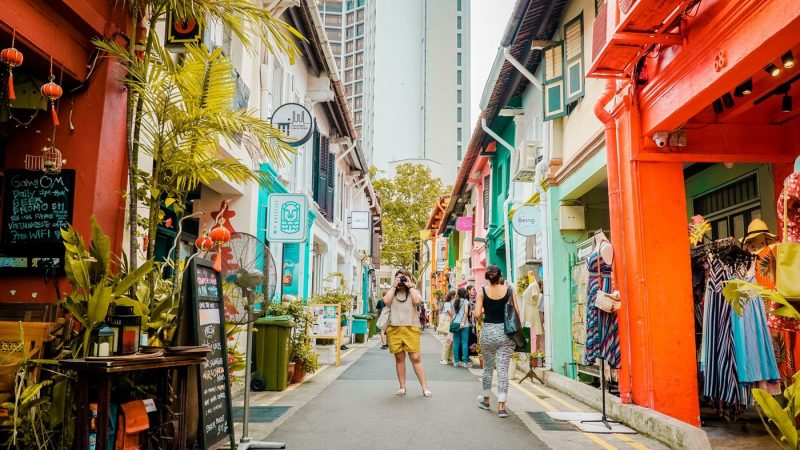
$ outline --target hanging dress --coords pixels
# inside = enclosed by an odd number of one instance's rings
[[[617,313],[607,313],[598,309],[595,305],[598,291],[611,292],[612,288],[612,282],[611,278],[612,266],[604,261],[600,253],[603,247],[610,244],[606,242],[601,242],[596,251],[589,255],[586,260],[586,265],[588,273],[588,287],[586,311],[585,365],[594,365],[597,358],[602,357],[611,368],[619,368],[621,359],[618,330]]]
[[[706,398],[717,413],[728,420],[734,420],[744,409],[739,385],[732,328],[731,307],[722,294],[724,282],[732,278],[733,270],[729,268],[713,254],[709,254],[708,273],[706,284],[703,321],[703,331],[701,366],[704,372],[702,395]]]
[[[767,320],[763,300],[759,298],[752,298],[745,305],[741,316],[731,310],[731,318],[738,378],[740,383],[752,383],[764,381],[775,381],[780,378],[772,340],[767,324]]]

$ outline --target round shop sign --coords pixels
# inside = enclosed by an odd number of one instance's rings
[[[532,236],[538,233],[541,228],[541,218],[540,209],[536,206],[528,205],[524,205],[515,210],[512,220],[512,224],[515,231],[522,236]]]
[[[309,140],[312,134],[313,128],[313,119],[309,110],[302,105],[295,103],[286,103],[276,109],[271,118],[271,124],[287,137],[280,140],[294,147],[300,146]]]

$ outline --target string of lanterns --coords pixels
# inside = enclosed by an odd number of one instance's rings
[[[24,58],[23,53],[15,48],[15,43],[16,33],[14,29],[12,33],[11,46],[0,51],[0,60],[8,66],[8,75],[7,97],[10,103],[17,99],[16,98],[13,79],[13,70],[22,65]],[[50,62],[50,68],[49,81],[40,87],[40,91],[43,96],[49,100],[49,107],[53,121],[54,126],[59,126],[59,122],[56,107],[56,101],[62,97],[63,93],[63,88],[55,82],[55,76],[53,72],[53,64],[51,55]]]

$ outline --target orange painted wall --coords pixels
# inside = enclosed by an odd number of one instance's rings
[[[124,193],[127,181],[126,126],[126,93],[121,81],[123,74],[120,67],[111,60],[101,58],[85,89],[73,95],[66,92],[60,103],[59,116],[61,124],[56,133],[55,142],[67,162],[64,167],[76,170],[76,183],[73,212],[73,223],[81,234],[88,236],[90,232],[90,216],[95,215],[101,227],[110,237],[114,253],[120,255],[125,211]],[[36,42],[43,36],[56,36],[53,45],[73,45],[75,41],[70,34],[75,32],[75,26],[65,23],[55,27],[38,28],[30,24],[57,23],[60,18],[44,7],[39,8],[36,1],[30,9],[10,9],[0,14],[0,25],[3,29],[24,28],[28,34],[17,35],[22,42]],[[30,127],[16,129],[7,142],[5,168],[23,168],[25,154],[38,154],[53,130],[50,114],[40,114]],[[53,284],[45,285],[41,276],[14,276],[0,276],[0,302],[53,302],[57,300]],[[54,53],[56,61],[61,56],[73,58],[64,63],[85,65],[90,61],[91,49],[87,49],[82,55]],[[48,54],[26,54],[24,62],[33,64],[50,59]],[[119,11],[103,8],[106,14],[119,14]],[[68,287],[62,278],[61,283],[62,291]],[[106,17],[122,23],[119,17]],[[72,79],[71,87],[78,83]],[[83,5],[81,0],[72,3]]]

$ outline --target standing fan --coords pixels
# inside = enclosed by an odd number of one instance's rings
[[[257,302],[261,303],[261,311],[266,311],[268,304],[275,295],[277,280],[277,268],[268,247],[255,236],[244,233],[234,232],[226,246],[221,249],[222,267],[222,275],[226,297],[230,299],[243,299],[245,303],[245,313],[241,320],[246,322],[245,380],[242,436],[239,441],[238,450],[255,449],[285,449],[285,443],[252,441],[249,435],[249,406],[252,354],[252,333],[253,323],[257,317],[253,307]]]

